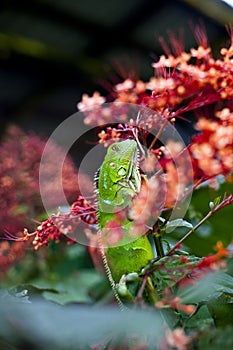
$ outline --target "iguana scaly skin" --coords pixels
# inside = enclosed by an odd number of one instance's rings
[[[138,158],[137,143],[133,140],[129,139],[124,141],[115,143],[109,146],[105,158],[97,176],[97,190],[98,198],[97,202],[98,208],[98,224],[100,231],[111,234],[111,230],[114,230],[111,225],[122,210],[128,207],[131,202],[133,197],[140,191],[141,183],[141,178],[138,167]],[[151,246],[148,239],[145,235],[130,241],[129,233],[133,223],[127,216],[122,227],[123,233],[123,238],[121,238],[116,246],[108,246],[102,249],[102,254],[107,274],[109,275],[111,270],[111,278],[118,283],[122,275],[133,272],[138,272],[154,257]]]

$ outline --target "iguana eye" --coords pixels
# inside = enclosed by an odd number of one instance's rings
[[[112,150],[117,152],[118,150],[119,152],[119,147],[115,145],[113,145],[112,148]]]

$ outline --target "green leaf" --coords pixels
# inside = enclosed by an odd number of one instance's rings
[[[198,303],[210,301],[214,297],[223,293],[232,294],[233,296],[233,277],[225,273],[222,272],[210,273],[206,278],[199,281],[190,287],[188,287],[184,290],[180,290],[177,295],[181,298],[182,302],[187,304],[192,303]]]
[[[62,306],[56,305],[44,300],[37,300],[30,304],[0,303],[0,337],[15,345],[20,344],[30,344],[29,349],[35,348],[42,350],[85,350],[90,349],[93,344],[100,344],[113,339],[120,342],[122,339],[137,336],[138,340],[144,342],[147,340],[151,342],[151,348],[156,349],[156,344],[159,344],[164,333],[165,323],[159,312],[142,311],[136,310],[124,312],[120,311],[118,307],[106,307],[102,308],[92,307],[86,307],[78,305],[66,306]]]
[[[209,311],[213,317],[216,326],[226,326],[229,324],[233,324],[233,294],[229,294],[224,292],[222,293],[216,293],[207,303],[207,304]]]
[[[185,220],[181,219],[174,219],[176,220],[168,221],[165,227],[167,233],[171,232],[172,231],[177,227],[185,227],[191,229],[193,228],[193,225],[189,222]]]
[[[62,304],[70,303],[74,302],[83,303],[87,303],[92,301],[88,291],[99,281],[101,277],[97,274],[96,270],[84,269],[61,280],[55,278],[49,281],[44,279],[39,279],[35,280],[30,284],[35,288],[43,290],[42,295],[48,300]]]
[[[217,350],[221,349],[228,350],[232,350],[233,348],[233,327],[229,325],[228,327],[224,328],[219,328],[217,329],[213,328],[208,332],[201,333],[199,337],[198,336],[198,341],[195,347],[195,349],[200,350]]]
[[[178,282],[188,274],[193,267],[195,267],[200,258],[193,256],[186,256],[184,261],[182,255],[179,256],[175,255],[173,256],[166,256],[153,263],[153,264],[146,267],[144,272],[150,271],[153,266],[153,274],[151,275],[152,281],[158,293],[162,293],[165,288],[171,288],[175,286]]]

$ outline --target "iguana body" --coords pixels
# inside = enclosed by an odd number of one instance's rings
[[[152,249],[148,239],[145,235],[133,240],[129,233],[133,223],[127,216],[123,218],[122,227],[115,227],[114,222],[119,222],[118,218],[124,210],[128,207],[131,202],[133,197],[140,191],[141,183],[141,178],[138,168],[137,145],[134,140],[129,139],[121,142],[115,143],[109,146],[106,156],[100,169],[97,181],[98,197],[98,224],[103,236],[107,233],[111,236],[112,232],[121,230],[123,236],[117,241],[115,246],[107,245],[103,252],[105,260],[105,265],[107,264],[113,278],[117,283],[122,275],[131,272],[139,272],[153,257]]]

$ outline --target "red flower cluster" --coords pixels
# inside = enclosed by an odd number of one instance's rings
[[[34,232],[30,232],[25,228],[22,235],[15,236],[9,233],[4,238],[8,240],[0,242],[0,264],[1,266],[0,279],[4,276],[7,271],[25,256],[25,245],[21,242],[28,242],[33,245],[35,251],[47,245],[52,241],[58,243],[62,238],[66,238],[68,244],[75,244],[76,240],[72,238],[72,234],[77,226],[82,222],[90,224],[96,224],[96,211],[83,196],[79,196],[76,202],[73,203],[68,213],[53,215],[44,221],[39,223]],[[68,237],[67,234],[71,234]]]
[[[206,270],[204,269],[213,270],[218,269],[218,264],[222,265],[222,258],[225,258],[230,256],[230,254],[229,250],[224,247],[221,241],[218,241],[215,247],[214,247],[217,252],[216,254],[208,255],[210,256],[203,257],[197,265],[197,268],[201,270]]]
[[[1,157],[0,168],[0,235],[6,232],[16,233],[17,231],[22,230],[22,226],[26,226],[32,227],[32,219],[36,218],[44,212],[44,210],[40,195],[39,184],[39,169],[41,157],[47,140],[42,139],[33,133],[26,134],[17,127],[14,126],[8,129],[5,139],[0,146]],[[50,157],[47,170],[47,186],[46,191],[50,200],[51,209],[62,205],[60,198],[55,197],[54,190],[59,180],[56,171],[55,165],[57,161],[56,155],[58,147],[54,144],[50,143],[51,147]],[[72,202],[77,198],[78,186],[74,180],[77,176],[77,172],[71,158],[67,157],[63,169],[63,187],[68,200]]]
[[[77,105],[85,114],[84,122],[88,124],[95,124],[98,119],[98,124],[130,122],[127,118],[127,103],[137,104],[152,109],[156,115],[142,115],[137,124],[139,135],[146,131],[152,132],[154,127],[158,127],[158,120],[156,116],[160,116],[160,120],[175,122],[177,118],[189,119],[187,112],[193,112],[197,119],[197,125],[200,135],[194,137],[189,147],[193,161],[195,181],[208,179],[220,174],[227,175],[233,171],[233,124],[232,120],[233,106],[232,102],[233,98],[233,36],[231,32],[231,46],[220,50],[221,58],[217,59],[213,58],[210,47],[208,47],[206,38],[203,34],[199,36],[200,44],[197,49],[192,48],[189,53],[182,51],[180,44],[176,48],[176,56],[169,53],[160,57],[159,61],[153,64],[156,73],[148,82],[136,81],[129,79],[113,87],[112,95],[116,103],[109,106],[102,105],[105,101],[98,93],[98,102],[96,93],[91,97],[84,96],[82,102]],[[132,127],[125,125],[123,134],[122,123],[120,127],[104,130],[99,134],[100,142],[109,145],[110,139],[113,141],[132,134]],[[163,162],[168,178],[174,178],[174,168],[171,162]],[[97,109],[88,109],[94,104]],[[158,146],[152,146],[155,153]],[[118,102],[124,103],[118,106]]]
[[[233,96],[232,89],[233,85],[232,68],[233,45],[231,44],[230,49],[222,48],[220,52],[223,58],[215,60],[211,54],[211,50],[204,42],[196,49],[191,48],[190,52],[181,52],[176,56],[169,54],[168,56],[162,55],[158,62],[154,63],[155,72],[155,76],[151,78],[149,82],[135,81],[128,79],[122,83],[115,86],[112,93],[114,97],[114,101],[127,103],[142,104],[164,115],[167,112],[170,118],[179,116],[184,113],[218,101],[231,101]],[[96,99],[96,93],[91,97],[83,96],[83,101],[77,105],[88,116],[90,112],[89,107],[100,107],[106,100],[99,95],[98,104],[93,104]],[[104,123],[108,123],[110,118],[106,115],[105,120],[103,115]],[[94,120],[85,119],[87,124],[92,123]]]
[[[220,174],[229,175],[233,169],[233,111],[231,112],[229,108],[225,108],[215,113],[215,118],[212,120],[203,117],[198,120],[197,127],[202,133],[194,137],[191,145],[190,146],[190,151],[193,161],[193,165],[196,179],[204,177],[213,177]]]
[[[76,240],[70,237],[80,223],[80,222],[84,222],[90,224],[96,224],[96,211],[88,202],[83,196],[79,196],[77,201],[73,203],[68,213],[64,214],[51,215],[48,219],[44,221],[39,224],[34,232],[29,233],[27,229],[24,229],[24,237],[18,238],[19,241],[26,241],[32,238],[32,243],[36,251],[43,246],[47,246],[51,240],[58,243],[62,236],[64,239],[65,235],[71,234],[67,236],[67,240],[68,244],[76,243]]]
[[[2,269],[2,273],[25,255],[25,245],[19,242],[29,237],[25,229],[25,238],[20,237],[20,232],[24,226],[31,228],[34,226],[34,219],[44,213],[44,210],[40,195],[39,184],[39,169],[41,157],[47,140],[45,140],[32,133],[26,134],[19,127],[12,126],[8,130],[4,140],[0,146],[1,157],[0,168],[0,237],[12,240],[12,242],[0,241],[0,258]],[[54,195],[56,187],[60,180],[56,172],[57,152],[62,152],[57,145],[50,143],[50,157],[46,171],[47,178],[46,187],[46,192],[48,196],[50,207],[55,208],[62,205],[61,199]],[[70,157],[67,157],[63,167],[63,188],[68,200],[71,202],[77,198],[78,190],[78,181],[73,180],[78,177],[77,171]],[[38,235],[37,241],[34,241],[34,247],[38,249],[42,245],[47,244],[49,240],[53,239],[56,241],[61,233],[54,226],[49,218],[42,225],[42,229],[37,231]],[[81,177],[83,188],[90,188],[90,182],[80,173]]]

